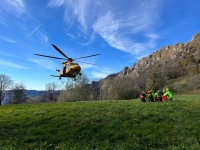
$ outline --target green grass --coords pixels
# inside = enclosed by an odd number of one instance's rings
[[[92,149],[109,150],[135,150],[166,149],[188,149],[195,150],[200,149],[200,96],[196,95],[182,95],[180,96],[175,96],[174,101],[170,102],[143,103],[138,100],[126,101],[109,101],[87,102],[55,103],[21,105],[8,105],[0,106],[0,150],[14,150],[18,149],[25,150],[76,150],[88,150]]]

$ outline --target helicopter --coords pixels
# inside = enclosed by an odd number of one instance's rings
[[[70,58],[61,51],[58,47],[53,44],[51,44],[57,51],[65,57],[66,58],[62,58],[51,56],[43,55],[39,54],[35,54],[35,55],[45,57],[57,59],[66,60],[62,62],[62,72],[58,69],[55,70],[58,72],[58,75],[52,75],[50,76],[57,77],[60,79],[62,79],[62,77],[73,78],[75,80],[76,80],[76,76],[79,75],[81,76],[82,75],[81,72],[81,68],[79,64],[75,62],[72,62],[78,59],[80,59],[90,57],[97,56],[101,54],[96,54],[82,57],[76,58]],[[84,63],[91,64],[93,63],[81,62]]]

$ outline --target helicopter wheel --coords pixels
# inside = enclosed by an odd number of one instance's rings
[[[80,76],[83,74],[79,73]]]

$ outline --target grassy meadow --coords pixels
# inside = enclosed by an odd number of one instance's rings
[[[0,150],[89,150],[93,149],[104,150],[137,150],[170,149],[174,150],[185,149],[196,150],[200,149],[200,95],[177,95],[172,102],[149,102],[143,103],[138,100],[133,100],[82,102],[54,103],[35,104],[13,105],[6,105],[0,106]]]

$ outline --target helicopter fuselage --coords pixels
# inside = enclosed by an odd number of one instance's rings
[[[63,66],[63,75],[69,75],[69,74],[73,75],[77,76],[75,75],[80,74],[81,68],[78,63],[68,62],[66,63],[64,63]]]

